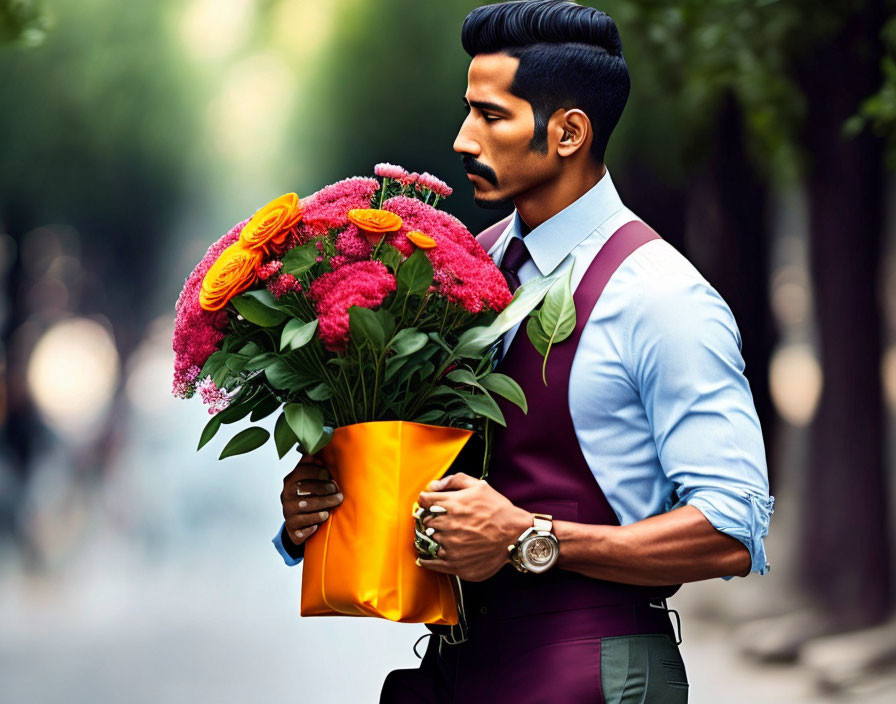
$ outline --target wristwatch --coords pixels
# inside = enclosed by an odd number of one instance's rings
[[[525,530],[514,544],[508,546],[510,563],[520,572],[542,573],[554,565],[559,557],[559,542],[557,538],[552,532],[552,516],[547,514],[534,513],[533,526]]]

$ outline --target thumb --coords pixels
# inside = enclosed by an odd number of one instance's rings
[[[458,490],[472,487],[479,484],[480,480],[464,473],[457,473],[431,481],[427,488],[430,491]]]

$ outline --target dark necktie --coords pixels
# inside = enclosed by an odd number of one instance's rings
[[[516,237],[512,237],[506,249],[499,268],[506,280],[511,293],[513,294],[520,285],[518,273],[519,269],[529,259],[529,254],[522,238]]]

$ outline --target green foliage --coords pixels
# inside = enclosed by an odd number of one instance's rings
[[[249,452],[262,446],[269,438],[270,434],[267,430],[257,427],[250,427],[241,431],[229,441],[220,454],[219,459]]]
[[[231,302],[240,314],[248,321],[259,326],[268,328],[277,326],[288,317],[278,306],[277,299],[266,289],[259,289],[249,291],[233,298]]]
[[[42,44],[46,36],[49,26],[49,20],[42,3],[35,0],[0,0],[0,42],[18,42],[25,46],[33,47]]]
[[[531,313],[526,329],[529,338],[538,351],[544,358],[542,372],[543,383],[547,386],[546,367],[548,355],[553,344],[563,341],[575,330],[576,312],[571,290],[572,267],[568,268],[567,274],[557,279],[549,289],[540,308]]]

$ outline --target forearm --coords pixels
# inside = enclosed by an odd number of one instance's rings
[[[675,584],[731,575],[746,576],[750,570],[751,560],[749,552],[742,542],[716,530],[699,509],[689,506],[682,507],[626,526],[593,525],[564,521],[553,521],[553,530],[560,543],[560,555],[556,566],[595,578],[638,585],[654,586]]]

